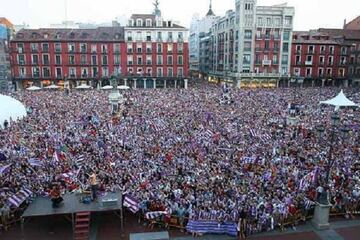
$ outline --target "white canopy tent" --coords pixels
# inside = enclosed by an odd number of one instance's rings
[[[76,87],[76,89],[83,90],[87,90],[92,89],[92,87],[88,85],[84,84],[81,85]]]
[[[36,91],[41,90],[41,88],[36,86],[32,86],[26,89],[27,90],[32,91]]]
[[[325,101],[321,101],[320,104],[323,104],[335,106],[335,110],[337,110],[341,107],[358,107],[360,106],[354,103],[354,102],[350,100],[344,95],[343,90],[341,90],[341,92],[335,97],[331,99]]]
[[[120,85],[122,86],[118,86],[117,89],[122,90],[126,90],[130,89],[130,87],[125,85]]]
[[[109,85],[107,85],[103,87],[102,86],[101,90],[109,90],[113,89],[113,86]]]
[[[3,95],[0,95],[0,127],[3,127],[3,125],[6,119],[9,123],[10,122],[10,118],[14,121],[18,119],[20,119],[26,116],[27,114],[25,106],[19,101],[11,97]]]
[[[53,89],[53,90],[61,88],[59,86],[52,84],[54,85],[50,85],[46,87],[44,88],[46,89]]]

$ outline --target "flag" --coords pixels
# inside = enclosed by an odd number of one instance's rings
[[[1,166],[0,169],[0,175],[8,172],[9,169],[12,164],[7,164],[9,165]]]
[[[75,163],[78,167],[80,167],[84,166],[85,162],[85,160],[84,155],[79,155],[76,160]]]
[[[135,213],[139,211],[139,202],[134,198],[130,196],[126,195],[124,199],[124,206],[128,208],[131,212]]]
[[[11,204],[16,207],[19,207],[26,199],[32,195],[32,192],[28,189],[23,189],[21,190],[9,198],[8,201]]]
[[[28,159],[28,163],[32,166],[39,167],[43,166],[43,162],[38,159],[34,158],[30,158],[32,159]]]
[[[55,150],[53,156],[53,161],[55,162],[59,162],[59,158],[57,153]]]

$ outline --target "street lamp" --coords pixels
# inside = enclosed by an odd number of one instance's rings
[[[347,126],[339,127],[340,121],[340,117],[339,115],[336,111],[331,117],[331,122],[332,126],[330,130],[330,148],[328,154],[328,159],[326,167],[326,177],[324,185],[325,183],[328,187],[329,186],[331,170],[334,163],[335,159],[333,156],[333,152],[335,144],[335,143],[338,139],[338,134],[341,133],[341,136],[345,141],[348,136],[350,130]],[[316,127],[316,130],[318,134],[319,139],[323,139],[324,138],[324,134],[326,131],[324,125],[320,125]],[[324,195],[319,198],[318,197],[319,203],[324,204],[329,204],[327,196]]]

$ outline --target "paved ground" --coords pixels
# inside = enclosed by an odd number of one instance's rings
[[[276,231],[264,233],[249,237],[250,240],[314,240],[356,240],[360,239],[360,218],[353,220],[338,219],[331,222],[331,229],[323,231],[318,231],[309,224],[304,224],[297,227],[296,231],[290,228],[283,232]],[[22,236],[21,229],[19,224],[15,225],[8,231],[0,234],[0,240],[45,240],[49,239],[54,240],[71,240],[72,236],[70,221],[61,216],[52,216],[50,217],[40,217],[31,219],[25,223],[24,236]],[[157,231],[165,231],[157,226],[152,230],[140,223],[129,213],[124,213],[124,231],[121,231],[119,219],[112,213],[104,214],[92,214],[91,240],[128,240],[130,233]],[[169,231],[170,236],[172,240],[232,240],[237,239],[228,236],[208,235],[203,237],[193,238],[189,235],[182,233],[178,230],[174,229]]]

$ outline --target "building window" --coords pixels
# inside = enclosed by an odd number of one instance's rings
[[[173,63],[173,56],[169,55],[167,57],[167,65],[172,65]]]
[[[173,68],[167,68],[167,76],[169,77],[173,77]]]
[[[142,53],[142,43],[138,43],[137,46],[137,53]]]
[[[91,64],[93,65],[97,65],[97,57],[98,56],[94,55],[92,56],[91,57]]]
[[[306,68],[306,77],[311,77],[312,73],[312,68]]]
[[[301,45],[296,45],[296,53],[301,53]]]
[[[120,55],[114,55],[114,64],[116,65],[120,65]]]
[[[108,77],[109,75],[109,71],[107,67],[102,67],[102,76],[104,77]]]
[[[284,40],[288,41],[290,38],[290,31],[284,31],[283,37],[283,41]]]
[[[146,65],[152,65],[152,56],[151,55],[147,55],[146,58]]]
[[[128,55],[127,58],[127,64],[129,65],[133,65],[133,56],[132,55]]]
[[[287,53],[289,50],[289,43],[285,42],[283,44],[283,52]]]
[[[43,54],[42,59],[42,60],[43,65],[49,65],[50,63],[49,59],[49,55],[47,54]]]
[[[22,43],[18,43],[17,45],[17,49],[18,53],[23,53],[24,51],[24,45]]]
[[[87,59],[86,55],[81,55],[81,63],[82,65],[86,65],[87,63]]]
[[[62,76],[62,68],[58,67],[56,69],[56,76],[57,78],[61,78]]]
[[[73,43],[69,43],[68,46],[68,52],[70,53],[74,53],[75,51],[75,44]]]
[[[137,19],[136,22],[136,26],[143,26],[143,23],[142,19]]]
[[[57,65],[61,65],[61,55],[55,55],[55,64]]]
[[[22,67],[20,67],[19,70],[19,76],[21,77],[25,77],[26,75],[26,68]]]
[[[162,45],[163,44],[159,43],[157,45],[157,53],[162,53]]]
[[[137,65],[142,65],[143,64],[142,61],[142,56],[137,56]]]
[[[319,64],[323,65],[325,62],[325,57],[323,56],[319,56]]]
[[[172,53],[173,51],[173,44],[169,43],[167,46],[167,51],[168,53]]]
[[[40,68],[38,67],[32,67],[32,73],[34,78],[39,78],[40,76]]]
[[[326,72],[327,76],[331,76],[332,74],[332,68],[327,68]]]
[[[73,55],[69,55],[69,64],[74,65],[75,63],[75,56]]]
[[[151,27],[152,25],[152,20],[151,19],[147,19],[146,21],[146,25],[147,27]]]
[[[128,32],[127,33],[127,41],[132,41],[133,39],[132,32],[130,31]]]
[[[108,59],[107,55],[103,55],[105,56],[102,56],[102,65],[108,65]]]
[[[157,65],[162,65],[163,63],[163,56],[161,55],[157,55]]]
[[[101,47],[101,52],[103,53],[107,53],[108,46],[106,44],[102,44]]]
[[[157,32],[157,41],[160,41],[161,43],[162,39],[162,32]]]
[[[290,26],[292,23],[292,17],[290,16],[285,16],[285,24],[286,26]]]
[[[330,54],[334,54],[334,46],[330,46],[329,49]]]
[[[93,67],[92,70],[92,77],[95,77],[93,78],[98,77],[98,68],[97,67]]]
[[[324,73],[324,69],[322,68],[318,68],[318,76],[321,77],[322,77]]]
[[[76,68],[69,68],[69,77],[71,78],[75,78],[76,76]]]
[[[183,32],[178,32],[178,42],[183,42]]]
[[[133,69],[134,68],[130,67],[127,69],[128,75],[131,75],[129,76],[133,75]]]
[[[86,68],[81,68],[81,77],[84,78],[88,77],[88,69]]]
[[[157,68],[157,77],[162,77],[163,75],[163,69],[161,68]]]
[[[21,54],[18,54],[18,64],[23,65],[25,65],[25,55]]]
[[[32,55],[31,56],[33,66],[34,65],[38,65],[39,64],[39,60],[38,55],[34,54]]]
[[[146,35],[146,41],[151,42],[152,38],[151,40],[151,32],[147,32]]]
[[[96,44],[92,44],[91,47],[91,52],[93,53],[97,53],[97,45]]]
[[[146,46],[146,53],[152,53],[152,44],[151,43],[147,43]]]
[[[133,51],[133,44],[132,43],[128,43],[127,46],[127,51],[128,53],[132,53]]]
[[[333,58],[334,60],[333,56],[329,56],[328,59],[328,64],[331,65],[333,64]]]
[[[120,53],[120,44],[118,43],[116,43],[113,45],[114,51],[116,54]]]
[[[61,52],[61,43],[56,43],[54,44],[55,52]]]
[[[49,50],[49,44],[47,43],[43,43],[42,46],[42,51],[44,52],[48,52]]]
[[[136,35],[136,41],[141,41],[142,39],[142,35],[140,31],[138,31]]]
[[[36,43],[32,43],[30,44],[31,46],[31,51],[33,52],[37,52],[38,50],[38,44]]]
[[[272,23],[271,18],[267,18],[266,23],[267,21],[267,26],[270,26]]]
[[[177,77],[183,77],[183,68],[178,68],[177,71]]]
[[[249,54],[244,54],[243,59],[243,63],[246,64],[250,64],[251,59],[251,55]]]
[[[288,55],[282,55],[282,64],[288,64]]]
[[[183,65],[183,56],[178,56],[178,65]]]
[[[250,30],[245,30],[244,38],[247,39],[252,39],[252,31]]]
[[[87,51],[87,44],[85,43],[81,43],[80,46],[80,52],[82,53],[86,53]]]
[[[171,42],[173,41],[173,33],[172,32],[168,32],[168,41]]]

